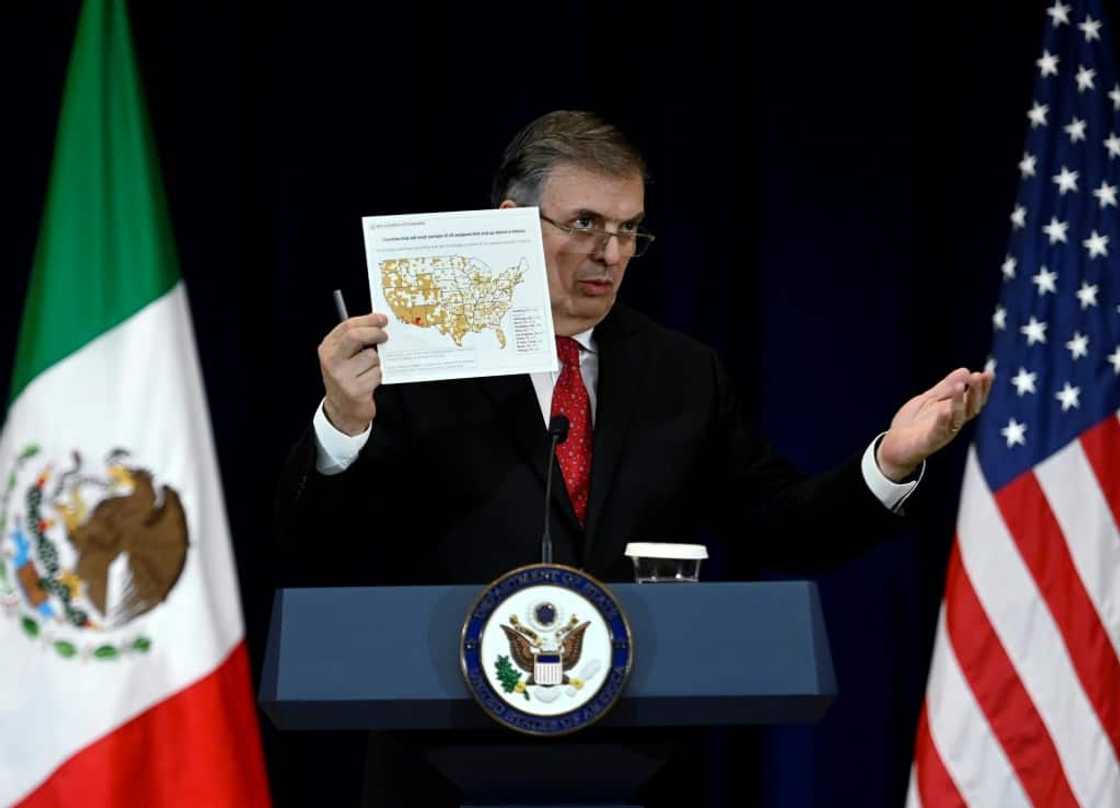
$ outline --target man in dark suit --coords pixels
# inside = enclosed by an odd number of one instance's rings
[[[949,442],[984,404],[993,377],[961,368],[900,408],[887,431],[831,473],[808,480],[773,455],[757,433],[714,351],[615,302],[628,264],[652,238],[641,230],[646,170],[641,157],[616,129],[589,113],[555,112],[530,123],[508,147],[494,184],[495,206],[539,206],[555,332],[563,366],[561,372],[381,387],[377,346],[390,338],[389,318],[380,312],[349,318],[330,331],[318,348],[326,397],[285,469],[278,502],[279,528],[299,542],[329,532],[346,537],[348,546],[367,542],[381,561],[361,570],[367,583],[484,583],[514,567],[538,561],[549,442],[549,416],[563,413],[573,425],[558,470],[551,520],[555,562],[582,567],[603,580],[630,580],[633,572],[622,551],[627,540],[687,540],[711,529],[727,537],[733,557],[771,568],[820,568],[851,556],[888,533],[898,510],[917,483],[925,458]],[[371,756],[371,804],[408,804],[392,781],[395,766],[415,771],[414,757],[389,746]]]
[[[884,534],[915,482],[926,457],[949,442],[985,402],[993,377],[960,368],[901,408],[887,431],[847,463],[820,478],[804,479],[770,452],[746,416],[714,352],[614,301],[629,262],[652,239],[639,227],[644,214],[645,164],[618,130],[589,113],[555,111],[531,123],[510,143],[494,182],[494,203],[500,207],[539,205],[554,324],[560,351],[574,357],[567,372],[382,387],[376,346],[389,339],[388,316],[378,313],[349,318],[330,332],[318,348],[326,395],[310,429],[293,453],[281,487],[280,528],[301,536],[334,524],[364,536],[404,538],[385,582],[482,583],[538,557],[550,413],[563,412],[573,424],[569,445],[585,447],[578,459],[562,458],[551,521],[556,559],[612,581],[632,574],[622,552],[626,540],[689,539],[707,527],[737,538],[737,551],[764,567],[819,567],[851,555]],[[837,526],[858,526],[843,543],[836,540]]]

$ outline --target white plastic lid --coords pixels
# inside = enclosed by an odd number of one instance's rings
[[[708,558],[706,545],[650,542],[632,542],[627,544],[624,554],[631,557],[645,557],[671,559],[695,560]]]

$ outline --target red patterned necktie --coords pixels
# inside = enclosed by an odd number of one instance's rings
[[[563,414],[569,421],[569,432],[566,441],[557,447],[557,457],[572,505],[580,523],[584,525],[588,502],[592,447],[592,433],[590,400],[580,372],[580,345],[570,337],[556,336],[556,344],[561,366],[561,371],[553,391],[551,412],[552,416]]]

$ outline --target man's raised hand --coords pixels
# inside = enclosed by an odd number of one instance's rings
[[[365,431],[375,417],[376,409],[373,394],[381,382],[382,374],[376,346],[389,339],[385,329],[389,320],[384,314],[373,313],[346,319],[329,332],[317,348],[325,391],[324,412],[332,425],[345,434],[353,436]]]
[[[890,428],[880,443],[876,456],[880,468],[887,477],[900,482],[915,471],[926,458],[953,440],[964,425],[978,414],[988,400],[994,375],[990,372],[971,372],[966,368],[957,368],[927,391],[911,399],[894,416]]]

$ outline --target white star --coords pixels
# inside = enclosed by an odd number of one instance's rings
[[[1067,243],[1067,235],[1068,223],[1058,221],[1056,217],[1052,217],[1051,222],[1042,228],[1043,232],[1049,237],[1049,243],[1052,245],[1058,242]]]
[[[1021,424],[1011,417],[1007,426],[1001,429],[1001,434],[1007,439],[1007,448],[1010,448],[1017,444],[1025,445],[1025,433],[1027,428],[1026,424]]]
[[[1028,112],[1027,115],[1030,120],[1032,129],[1041,126],[1047,125],[1046,115],[1049,109],[1048,105],[1044,105],[1036,102]]]
[[[1086,139],[1085,131],[1086,125],[1086,121],[1078,119],[1075,116],[1068,125],[1064,127],[1064,131],[1069,134],[1071,142],[1074,143]]]
[[[1114,133],[1110,133],[1110,136],[1104,142],[1104,144],[1109,153],[1110,160],[1113,157],[1120,157],[1120,138]]]
[[[1099,235],[1095,229],[1091,233],[1090,237],[1082,242],[1084,246],[1088,249],[1090,259],[1100,256],[1108,257],[1107,246],[1109,239],[1108,235]]]
[[[1069,24],[1069,19],[1068,15],[1071,9],[1070,5],[1064,5],[1058,0],[1053,6],[1047,9],[1047,13],[1052,19],[1052,23],[1055,28],[1060,27],[1061,23]]]
[[[1075,408],[1079,407],[1079,400],[1080,388],[1071,386],[1069,382],[1066,382],[1063,389],[1057,393],[1055,397],[1061,402],[1062,409],[1063,413],[1072,407]]]
[[[1018,165],[1022,178],[1032,177],[1036,175],[1036,157],[1028,153],[1024,153],[1024,156]]]
[[[1026,208],[1020,205],[1017,205],[1011,214],[1010,219],[1013,225],[1013,229],[1020,229],[1025,227],[1027,213]]]
[[[1114,111],[1120,111],[1120,83],[1117,83],[1112,91],[1108,92],[1108,97],[1114,102]]]
[[[1071,353],[1071,358],[1074,360],[1087,355],[1088,341],[1088,336],[1076,331],[1074,335],[1065,345]]]
[[[1027,371],[1024,367],[1020,367],[1019,372],[1010,380],[1016,389],[1017,395],[1021,397],[1028,392],[1032,394],[1036,393],[1036,389],[1035,385],[1037,377],[1037,373]]]
[[[1009,255],[1008,255],[1002,265],[1001,270],[1003,275],[1006,280],[1014,279],[1017,262],[1015,258]]]
[[[994,378],[996,374],[997,360],[993,356],[989,356],[986,361],[984,367],[984,372],[991,373]],[[1120,348],[1118,348],[1117,353],[1120,354]]]
[[[1050,54],[1047,50],[1044,50],[1042,57],[1037,60],[1036,63],[1040,69],[1041,76],[1045,77],[1049,75],[1057,75],[1058,71],[1057,66],[1060,59],[1057,55]]]
[[[1089,89],[1095,89],[1094,80],[1097,71],[1081,65],[1075,77],[1079,93]]]
[[[1086,15],[1085,21],[1077,26],[1085,35],[1086,42],[1094,40],[1100,40],[1099,30],[1102,24],[1101,21],[1094,20],[1090,15]]]
[[[1068,191],[1077,191],[1077,180],[1079,176],[1079,172],[1069,170],[1063,165],[1059,174],[1053,176],[1053,182],[1059,186],[1059,194],[1063,195]]]
[[[1115,374],[1120,374],[1120,346],[1117,346],[1113,353],[1108,356],[1108,361],[1113,364]]]
[[[1091,285],[1086,281],[1083,282],[1076,294],[1081,304],[1082,311],[1091,306],[1097,306],[1097,301],[1098,285]]]
[[[1039,272],[1032,277],[1032,282],[1037,285],[1040,296],[1044,296],[1046,292],[1056,293],[1055,281],[1058,273],[1049,271],[1045,266],[1042,266]]]
[[[1020,332],[1028,338],[1028,346],[1037,342],[1046,343],[1046,335],[1047,323],[1038,321],[1032,315],[1028,324],[1020,328]]]
[[[1007,312],[1005,308],[998,305],[992,319],[995,330],[1006,330],[1006,316]]]
[[[1093,196],[1097,197],[1102,209],[1110,205],[1117,206],[1117,199],[1116,194],[1118,189],[1117,186],[1111,186],[1102,180],[1101,186],[1097,189],[1092,191]]]

